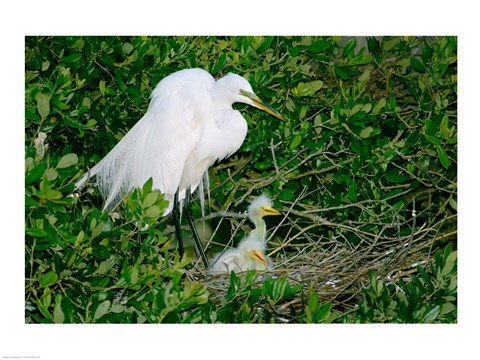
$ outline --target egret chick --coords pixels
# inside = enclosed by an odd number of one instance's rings
[[[271,261],[265,253],[266,247],[266,225],[263,219],[264,216],[281,214],[278,210],[273,209],[271,199],[263,194],[252,201],[248,209],[248,218],[254,223],[255,227],[248,236],[241,240],[237,247],[223,252],[216,255],[211,261],[212,265],[208,273],[221,273],[240,272],[250,270],[265,270],[271,268]]]
[[[274,215],[278,215],[281,213],[274,209],[272,201],[267,195],[263,194],[253,200],[250,205],[248,209],[248,217],[251,222],[255,225],[255,230],[253,230],[250,236],[254,235],[258,240],[264,243],[266,242],[266,225],[263,219],[264,216]]]
[[[269,258],[265,253],[265,244],[257,240],[256,236],[251,235],[257,230],[253,230],[250,236],[244,238],[237,247],[218,254],[211,260],[212,265],[208,273],[218,274],[219,273],[241,272],[249,270],[265,270],[271,267],[271,262]]]

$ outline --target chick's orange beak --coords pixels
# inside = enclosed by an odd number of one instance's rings
[[[262,216],[275,215],[280,215],[281,213],[277,210],[267,206],[265,206],[261,208],[260,212]]]
[[[261,252],[257,250],[254,250],[247,255],[252,258],[252,259],[261,263],[265,265],[268,265],[268,262],[265,256]]]

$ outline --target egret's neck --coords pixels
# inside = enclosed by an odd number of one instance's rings
[[[260,217],[258,217],[255,222],[255,232],[257,240],[262,241],[260,242],[265,242],[266,238],[266,225],[264,220]]]
[[[213,88],[212,87],[211,93],[214,107],[217,108],[213,110],[228,109],[232,109],[232,105],[235,101],[235,97],[233,93],[229,90],[224,81],[218,80]]]

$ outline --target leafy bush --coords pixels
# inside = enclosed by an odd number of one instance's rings
[[[443,251],[437,251],[434,264],[430,265],[428,271],[421,267],[417,267],[421,276],[412,276],[408,284],[402,279],[396,284],[386,285],[384,280],[378,279],[374,273],[370,271],[370,286],[364,289],[362,298],[358,305],[358,310],[356,314],[356,321],[363,322],[433,323],[431,322],[451,323],[457,320],[457,251],[451,251],[451,246],[447,246]]]
[[[456,37],[398,37],[368,38],[363,50],[355,38],[327,37],[267,37],[27,37],[25,48],[25,227],[25,285],[26,323],[61,322],[99,322],[120,323],[143,322],[325,322],[337,321],[456,322],[456,266],[452,266],[456,234],[457,160]],[[88,188],[80,194],[72,194],[74,181],[103,157],[143,115],[148,105],[148,95],[164,76],[187,67],[202,67],[218,78],[231,71],[246,77],[258,95],[284,114],[289,122],[282,123],[255,109],[236,104],[249,123],[249,132],[239,152],[210,169],[211,211],[244,211],[246,198],[266,191],[275,199],[275,206],[284,209],[289,219],[268,221],[269,228],[276,227],[269,245],[278,270],[287,272],[293,258],[317,266],[319,254],[345,249],[380,251],[380,245],[400,254],[403,244],[412,243],[418,257],[428,259],[426,249],[440,247],[431,272],[419,267],[416,274],[387,285],[386,268],[380,265],[370,276],[370,286],[359,299],[358,310],[336,301],[336,295],[319,293],[317,280],[294,285],[288,276],[262,278],[254,273],[230,277],[228,291],[216,301],[210,280],[187,258],[179,259],[174,250],[174,235],[169,218],[159,217],[166,201],[149,183],[127,196],[119,212],[101,212],[102,201],[96,188]],[[235,217],[229,218],[210,216],[211,226],[217,229],[207,247],[209,254],[240,238],[244,222]],[[440,262],[438,253],[448,254]]]

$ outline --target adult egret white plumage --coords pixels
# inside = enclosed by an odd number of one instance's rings
[[[193,233],[196,245],[206,267],[208,263],[195,228],[189,207],[190,194],[198,187],[202,177],[214,162],[225,158],[238,150],[243,142],[247,132],[247,123],[240,113],[232,108],[232,104],[236,102],[244,103],[261,109],[280,119],[284,118],[256,96],[247,80],[237,74],[229,74],[217,81],[207,72],[201,69],[185,69],[172,74],[161,80],[153,91],[147,112],[110,152],[95,166],[76,182],[76,187],[80,188],[91,177],[95,177],[96,184],[105,200],[103,209],[110,208],[120,202],[122,196],[136,187],[142,187],[151,176],[153,183],[153,189],[159,189],[170,203],[163,215],[169,214],[173,209],[173,217],[179,244],[179,252],[183,256],[183,244],[181,239],[179,202],[185,200],[186,216]]]
[[[273,209],[271,199],[265,195],[261,195],[252,201],[248,209],[248,218],[254,223],[255,227],[248,236],[241,240],[237,247],[218,254],[212,259],[212,265],[209,271],[211,273],[230,273],[231,271],[238,272],[256,269],[257,270],[265,270],[271,267],[271,262],[269,258],[265,253],[266,247],[266,225],[263,219],[264,216],[281,214],[278,210]]]

